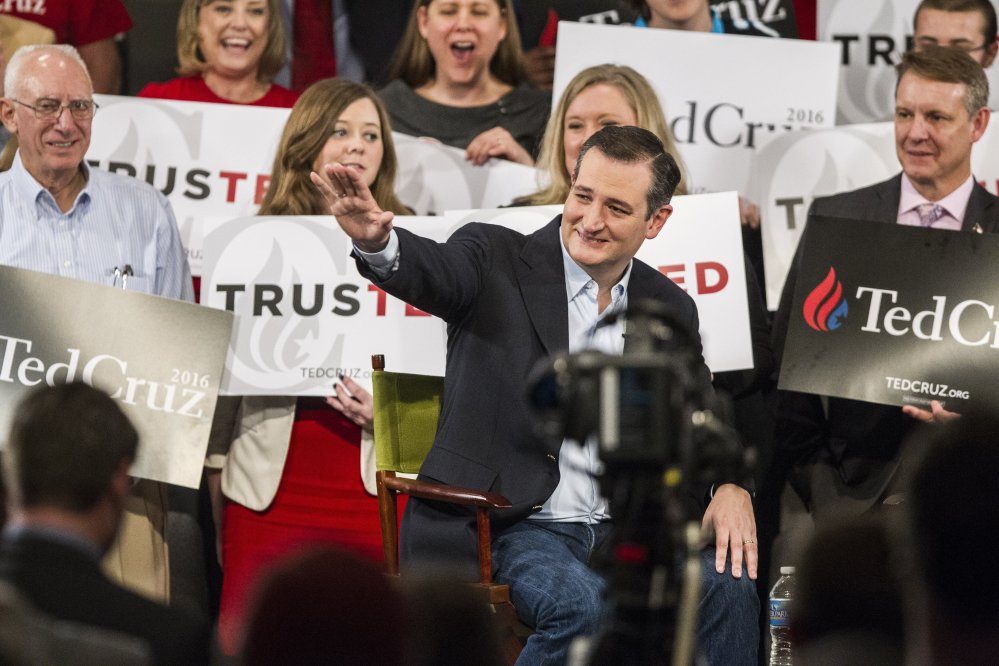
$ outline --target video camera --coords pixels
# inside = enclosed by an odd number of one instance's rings
[[[559,355],[536,368],[529,386],[529,397],[537,412],[540,431],[556,443],[568,438],[583,445],[594,436],[604,470],[598,480],[613,517],[613,531],[605,547],[595,557],[594,567],[607,577],[613,610],[610,621],[591,654],[591,663],[664,663],[671,648],[674,663],[687,663],[693,650],[693,618],[698,600],[701,499],[712,483],[720,479],[742,480],[747,474],[742,448],[734,431],[716,415],[719,411],[694,333],[662,303],[648,300],[633,303],[624,314],[625,346],[621,356],[592,351]],[[616,319],[608,318],[599,325],[613,325]]]

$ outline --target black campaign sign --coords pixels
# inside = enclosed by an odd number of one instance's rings
[[[960,411],[972,405],[999,407],[999,280],[994,279],[999,261],[999,236],[937,230],[871,222],[814,217],[806,230],[784,351],[779,387],[784,389],[886,404],[928,406],[931,400],[940,400],[949,410]]]

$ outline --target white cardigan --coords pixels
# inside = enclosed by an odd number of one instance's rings
[[[284,396],[246,396],[242,398],[220,397],[212,429],[212,434],[205,466],[222,470],[221,484],[223,493],[227,498],[253,510],[261,511],[270,506],[276,494],[287,456],[295,414],[296,398]],[[376,494],[373,438],[366,431],[362,431],[360,472],[365,489],[372,495]]]

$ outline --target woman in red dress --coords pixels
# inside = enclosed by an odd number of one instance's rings
[[[243,397],[221,476],[221,489],[225,497],[221,530],[221,552],[224,574],[218,633],[224,650],[233,654],[237,650],[250,589],[265,567],[306,543],[334,543],[381,562],[382,557],[377,498],[366,492],[361,479],[362,427],[370,429],[372,419],[370,394],[347,377],[335,385],[335,395],[328,398]],[[361,173],[381,208],[400,214],[412,214],[395,196],[394,185],[397,165],[388,118],[380,101],[368,87],[345,80],[326,79],[308,88],[294,107],[286,124],[273,166],[271,184],[260,210],[261,215],[328,215],[328,206],[310,180],[310,173],[331,161],[351,166]],[[220,458],[210,456],[209,464],[219,464]]]

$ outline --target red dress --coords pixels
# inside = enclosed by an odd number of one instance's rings
[[[383,561],[377,498],[366,493],[360,477],[360,429],[338,412],[315,399],[299,399],[289,449],[277,493],[271,505],[265,511],[254,511],[232,501],[227,502],[223,518],[223,583],[218,631],[223,650],[229,655],[237,652],[248,603],[255,583],[268,567],[285,555],[308,544],[320,543],[337,545],[379,562]]]
[[[253,586],[267,567],[288,553],[310,543],[334,544],[379,562],[383,560],[377,498],[365,492],[360,476],[360,429],[341,414],[317,399],[299,399],[287,456],[275,499],[265,511],[254,511],[232,501],[226,503],[222,527],[223,581],[219,620],[219,638],[224,652],[235,655]],[[199,76],[149,84],[139,93],[141,97],[203,102],[234,103],[216,96]],[[251,105],[260,106],[292,107],[299,94],[273,83],[267,94]],[[199,280],[195,278],[196,294]]]

